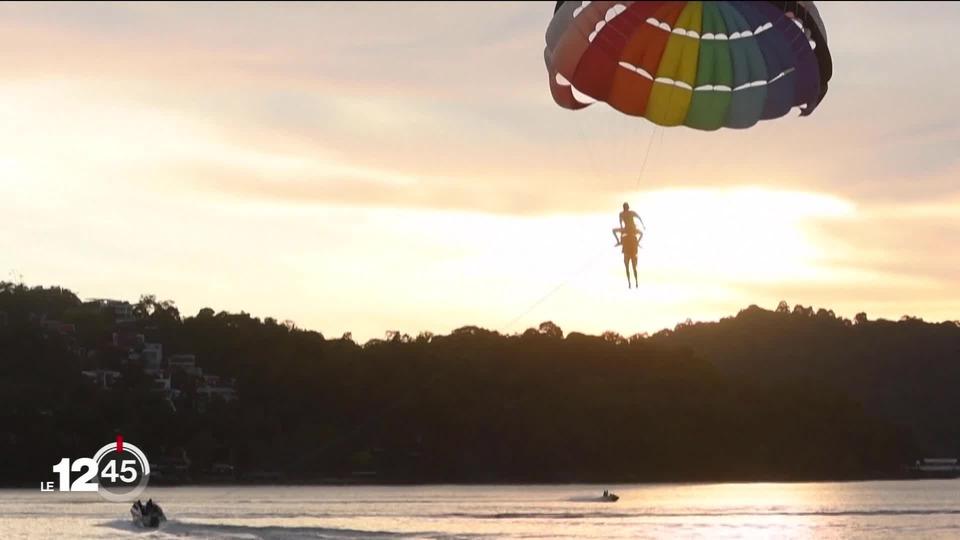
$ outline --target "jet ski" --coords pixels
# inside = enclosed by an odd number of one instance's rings
[[[150,499],[146,504],[142,504],[139,500],[134,503],[130,510],[134,525],[143,528],[158,528],[162,522],[167,520],[160,506],[155,503]]]
[[[604,501],[611,502],[615,502],[619,500],[619,496],[611,492],[605,491],[604,491],[602,497],[601,495],[601,500]]]

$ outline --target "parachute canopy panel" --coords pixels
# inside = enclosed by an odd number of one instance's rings
[[[668,1],[609,2],[559,1],[546,33],[545,59],[551,92],[557,104],[568,109],[582,109],[594,101],[601,101],[626,114],[644,117],[661,126],[684,125],[696,129],[747,128],[762,120],[779,118],[798,106],[805,117],[813,112],[826,94],[833,69],[823,22],[813,2],[735,1],[700,2]]]

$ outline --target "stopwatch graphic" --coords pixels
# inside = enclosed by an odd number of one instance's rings
[[[132,500],[142,493],[148,484],[150,473],[150,465],[144,453],[135,444],[125,443],[122,436],[118,435],[115,442],[109,443],[98,450],[92,458],[80,458],[72,461],[66,457],[53,467],[53,472],[59,475],[59,491],[86,492],[98,492],[104,499],[114,502],[120,502]],[[53,481],[46,484],[41,484],[41,491],[54,491]],[[77,478],[73,479],[71,473],[80,473]]]
[[[149,463],[144,453],[135,445],[124,442],[122,437],[118,436],[115,442],[104,445],[93,457],[97,465],[99,488],[99,492],[105,499],[117,502],[129,500],[139,495],[147,486],[150,472]]]

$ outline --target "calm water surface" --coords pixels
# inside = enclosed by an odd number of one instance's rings
[[[131,525],[127,504],[105,502],[94,494],[55,494],[24,490],[0,490],[0,538],[173,538],[178,537],[230,539],[287,538],[646,538],[960,538],[960,480],[927,480],[923,481],[780,484],[776,483],[612,486],[622,499],[614,504],[593,500],[606,486],[441,486],[395,487],[201,487],[151,488],[144,494],[160,502],[170,520],[157,531],[144,531]]]

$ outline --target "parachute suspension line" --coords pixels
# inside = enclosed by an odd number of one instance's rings
[[[538,298],[508,322],[498,328],[499,332],[504,333],[508,331],[515,325],[567,285],[574,279],[582,274],[603,259],[599,255],[609,248],[605,246],[590,253],[582,265]],[[591,174],[597,183],[602,184],[605,176],[600,172],[599,159],[594,150],[594,143],[587,135],[582,124],[578,119],[574,121],[583,151],[587,154],[591,165]],[[629,142],[623,137],[614,136],[615,130],[607,123],[601,122],[603,134],[601,144],[608,143],[614,141],[609,150],[613,152],[614,157],[613,161],[616,162],[616,156],[625,152],[626,146]],[[635,136],[641,127],[632,122],[627,128]],[[654,139],[656,125],[650,136],[650,140]],[[647,153],[648,155],[651,147],[648,141]],[[610,172],[606,168],[604,172]]]
[[[660,143],[658,146],[658,152],[662,147],[663,139],[666,129],[661,129],[660,125],[654,123],[654,129],[652,133],[642,162],[640,171],[638,175],[635,187],[639,187],[649,157],[654,137],[659,129],[660,134]],[[672,106],[673,99],[677,93],[677,88],[670,89],[671,90],[666,109],[669,111]]]
[[[603,184],[604,179],[609,171],[601,167],[601,160],[597,155],[595,148],[594,137],[589,137],[583,126],[583,122],[578,119],[574,121],[578,135],[580,139],[580,150],[587,155],[590,169],[589,174],[597,184]],[[605,139],[609,137],[602,137]]]
[[[599,262],[601,251],[600,248],[587,256],[585,263],[537,299],[522,312],[498,329],[501,332],[506,332],[577,277]],[[606,126],[601,144],[614,140],[609,150],[613,153],[615,163],[618,155],[625,154],[629,140],[638,135],[640,128],[639,124],[632,122],[628,124],[627,131],[631,133],[631,137],[618,137],[613,134],[616,130],[602,122],[600,124]],[[585,132],[581,122],[576,120],[574,122],[582,146],[591,164],[591,174],[598,183],[602,183],[604,176],[600,171],[598,159],[591,140]],[[649,136],[639,175],[636,182],[639,185],[659,126],[653,123],[653,128]],[[602,250],[606,250],[605,245]]]
[[[658,129],[660,133],[658,148],[658,151],[662,150],[663,146],[663,140],[666,129],[660,129],[659,125],[654,123],[653,131],[651,133],[636,181],[634,188],[635,189],[639,188],[649,157],[653,143],[656,138]],[[669,112],[674,97],[676,93],[676,89],[673,89],[668,100],[667,109]],[[646,230],[646,226],[644,224],[644,230]]]
[[[635,189],[639,187],[646,167],[651,150],[653,142],[656,138],[657,131],[659,126],[655,125],[648,140],[648,143],[643,158],[637,178],[635,184]]]
[[[564,279],[530,305],[521,313],[504,325],[500,327],[500,331],[507,331],[523,318],[533,311],[537,307],[552,296],[572,280],[577,277],[600,260],[596,255],[600,254],[598,249],[593,253],[591,253],[586,263],[574,272],[569,275]]]
[[[635,122],[624,123],[619,115],[608,119],[603,116],[613,111],[603,110],[599,116],[595,114],[591,117],[583,114],[577,115],[578,120],[574,121],[582,150],[588,154],[591,169],[590,174],[598,185],[608,185],[611,179],[616,177],[618,169],[623,165],[621,156],[626,155],[632,137],[623,135],[623,130],[635,136],[641,127]],[[595,121],[588,123],[588,118]]]

